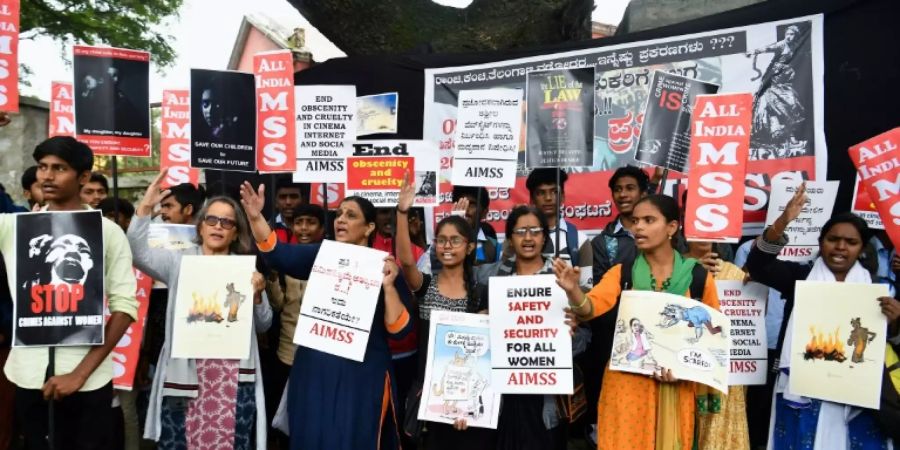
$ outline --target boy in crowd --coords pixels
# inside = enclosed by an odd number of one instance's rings
[[[11,350],[3,372],[16,385],[15,412],[22,426],[26,448],[46,448],[48,431],[48,400],[55,401],[55,416],[56,448],[64,447],[73,449],[92,448],[111,448],[114,419],[112,413],[112,365],[110,353],[137,315],[138,304],[135,298],[136,283],[132,271],[132,257],[124,232],[110,220],[102,220],[105,290],[111,315],[106,324],[104,344],[99,346],[78,346],[55,348],[55,366],[50,377],[48,371],[49,349],[45,347],[18,347]],[[37,177],[47,204],[44,209],[50,211],[78,211],[85,208],[79,193],[91,177],[93,154],[89,147],[71,137],[52,137],[35,147],[33,157],[38,164]],[[0,220],[0,248],[7,260],[15,258],[15,215],[1,215]],[[7,274],[12,281],[16,274]]]
[[[31,166],[25,170],[21,178],[21,184],[23,191],[23,195],[29,204],[29,210],[33,208],[35,204],[43,206],[43,195],[40,185],[37,180],[37,166]]]
[[[89,180],[81,188],[80,195],[82,203],[87,204],[93,209],[97,209],[100,203],[103,199],[107,198],[109,189],[106,177],[99,173],[93,172],[90,176]]]
[[[100,202],[99,207],[104,217],[108,218],[120,226],[123,230],[127,232],[128,227],[135,212],[135,209],[132,203],[124,199],[108,197]]]
[[[565,185],[569,177],[563,170],[556,168],[536,168],[530,173],[526,180],[526,185],[532,205],[545,214],[548,223],[550,232],[550,240],[546,242],[543,251],[546,257],[554,257],[558,246],[560,258],[570,261],[573,266],[581,268],[581,285],[583,290],[587,291],[592,287],[591,278],[592,257],[591,249],[587,236],[579,231],[574,224],[566,220],[559,221],[560,217],[560,207],[565,201]],[[557,226],[559,230],[560,242],[556,242]],[[559,191],[557,197],[557,172],[559,177]]]
[[[299,205],[307,203],[304,198],[302,184],[292,182],[289,178],[282,178],[276,183],[275,204],[276,213],[274,229],[280,242],[289,243],[297,243],[296,237],[292,235],[293,223],[293,212]]]
[[[160,204],[160,217],[164,223],[181,224],[193,224],[195,221],[195,215],[202,209],[205,199],[205,193],[202,188],[198,188],[190,183],[183,183],[169,188],[170,194],[163,198]]]

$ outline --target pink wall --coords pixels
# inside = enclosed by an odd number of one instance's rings
[[[254,55],[259,52],[277,50],[282,48],[266,36],[255,27],[251,26],[247,38],[244,48],[242,52],[240,61],[236,70],[247,72],[253,72],[253,68],[252,64]],[[305,69],[310,66],[310,61],[294,61],[294,71],[297,72]]]

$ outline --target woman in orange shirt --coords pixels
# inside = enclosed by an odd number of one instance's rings
[[[690,450],[693,444],[696,384],[692,382],[680,381],[674,378],[670,369],[662,368],[651,376],[607,370],[604,375],[598,409],[598,450]],[[711,307],[718,309],[719,303],[713,278],[695,259],[682,257],[673,247],[672,238],[679,228],[677,203],[670,196],[650,195],[639,201],[633,208],[634,236],[639,253],[631,268],[632,289],[657,291],[694,297]],[[590,292],[583,294],[578,287],[578,269],[559,263],[555,265],[559,285],[567,292],[572,310],[583,320],[589,320],[610,310],[617,303],[622,290],[622,265],[613,266]],[[694,277],[702,281],[702,294],[692,288]]]

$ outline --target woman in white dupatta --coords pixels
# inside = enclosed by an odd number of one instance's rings
[[[778,219],[763,232],[748,257],[747,267],[753,280],[785,293],[785,314],[791,317],[780,333],[780,359],[775,362],[779,372],[775,381],[772,412],[769,429],[768,450],[792,449],[828,450],[859,449],[891,449],[891,444],[878,427],[870,411],[841,404],[802,397],[791,392],[789,388],[791,357],[790,351],[791,327],[795,283],[799,280],[862,283],[872,283],[870,274],[858,261],[870,234],[866,222],[852,213],[840,213],[829,219],[823,227],[819,239],[819,255],[811,265],[777,260],[777,255],[788,242],[784,230],[800,213],[806,202],[805,183],[799,188]],[[883,305],[897,300],[887,297],[875,299],[860,299],[860,301],[877,301]]]

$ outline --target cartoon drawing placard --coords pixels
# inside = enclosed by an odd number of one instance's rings
[[[452,424],[458,419],[466,419],[468,427],[497,428],[500,405],[500,394],[494,391],[491,381],[491,358],[489,316],[481,314],[473,314],[444,311],[432,311],[430,318],[430,331],[424,383],[418,413],[418,420]]]
[[[641,374],[651,374],[660,367],[670,369],[676,378],[705,384],[722,392],[727,392],[729,376],[730,322],[724,314],[698,301],[681,296],[666,293],[627,290],[622,292],[610,360],[610,369]]]
[[[510,277],[490,277],[489,289],[492,351],[491,356],[494,389],[502,393],[545,394],[573,394],[572,345],[569,326],[565,324],[564,308],[568,305],[566,294],[557,284],[555,275],[533,275]]]
[[[294,337],[295,344],[356,361],[363,361],[382,284],[385,252],[361,246],[326,240],[322,244],[315,260],[306,288]]]
[[[13,297],[13,347],[96,345],[104,344],[104,256],[101,215],[98,211],[79,211],[75,212],[48,212],[16,214],[15,259],[7,257],[8,273],[14,275],[15,284],[10,286]]]
[[[174,315],[172,358],[192,358],[245,359],[249,357],[253,315],[253,291],[251,280],[255,267],[255,256],[214,256],[184,255],[181,262]]]
[[[879,409],[886,340],[886,318],[881,311],[876,298],[889,295],[887,287],[882,284],[849,283],[800,281],[796,285],[796,296],[794,309],[792,313],[792,337],[789,343],[791,353],[789,390],[798,395],[867,408]]]

